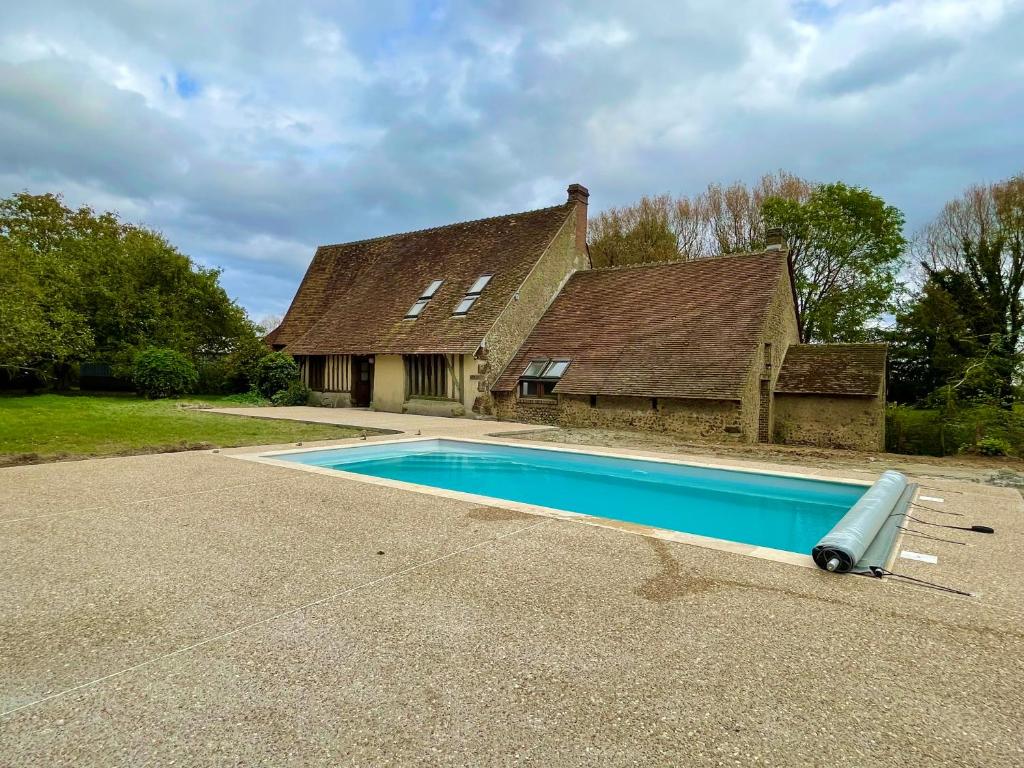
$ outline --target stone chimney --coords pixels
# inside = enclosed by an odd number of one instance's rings
[[[573,183],[567,188],[568,196],[567,202],[575,204],[576,222],[576,228],[575,239],[577,252],[585,259],[588,216],[588,206],[589,192],[587,188],[577,183]]]
[[[772,227],[765,230],[765,251],[772,252],[786,250],[786,240],[784,230],[780,227]]]

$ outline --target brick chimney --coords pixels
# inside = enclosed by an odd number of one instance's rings
[[[765,230],[765,250],[770,252],[786,250],[786,240],[784,230],[780,227],[772,227]]]
[[[577,251],[581,256],[585,256],[586,252],[587,223],[589,190],[581,184],[574,183],[569,185],[567,202],[575,204],[576,222],[576,228],[575,239]]]

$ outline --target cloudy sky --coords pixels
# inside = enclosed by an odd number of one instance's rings
[[[570,181],[590,187],[592,209],[627,203],[648,192],[694,193],[713,181],[749,181],[780,167],[818,181],[840,180],[867,186],[904,210],[913,231],[968,183],[1000,179],[1024,169],[1024,2],[1009,0],[882,2],[783,0],[576,2],[560,6],[552,0],[460,1],[211,2],[186,0],[37,1],[5,4],[0,32],[0,193],[60,191],[70,204],[86,204],[159,229],[196,261],[224,268],[224,285],[256,317],[284,312],[315,246],[559,203]]]

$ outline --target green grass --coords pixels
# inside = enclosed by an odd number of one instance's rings
[[[351,437],[363,431],[354,428],[213,414],[186,405],[202,404],[239,407],[219,396],[195,396],[179,399],[147,400],[134,396],[73,394],[69,395],[0,396],[0,466],[51,460],[282,443]]]

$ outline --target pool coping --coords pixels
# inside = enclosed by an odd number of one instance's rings
[[[828,478],[792,472],[762,470],[663,457],[642,457],[610,451],[554,446],[543,446],[498,440],[423,435],[391,440],[382,440],[256,452],[227,454],[232,458],[318,474],[349,479],[353,481],[511,510],[558,520],[578,522],[634,535],[638,535],[813,569],[818,569],[811,556],[788,551],[655,527],[522,502],[379,477],[348,471],[299,463],[274,457],[298,454],[364,448],[370,445],[392,445],[439,440],[542,450],[562,453],[583,454],[692,467],[870,487],[872,483],[861,479]]]

